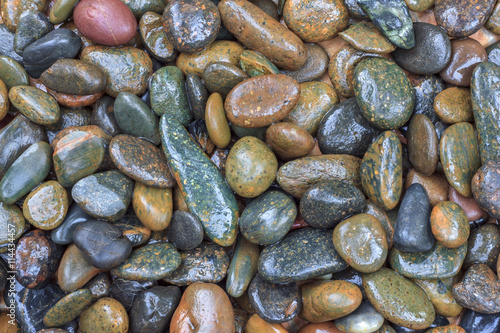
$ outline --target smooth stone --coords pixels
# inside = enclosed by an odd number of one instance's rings
[[[425,11],[429,9],[434,5],[435,1],[436,0],[405,0],[406,3],[408,7],[411,11],[417,12],[421,12]]]
[[[139,30],[141,39],[149,53],[156,59],[165,63],[176,60],[177,53],[172,44],[168,39],[163,28],[162,21],[162,16],[154,12],[148,11],[141,16],[139,23]]]
[[[468,240],[470,231],[468,218],[462,208],[456,203],[449,201],[445,201],[436,205],[432,210],[430,217],[431,230],[438,244],[451,248],[456,248],[461,246]]]
[[[241,297],[248,287],[257,272],[257,268],[259,256],[259,246],[249,241],[244,237],[240,237],[236,244],[227,274],[226,285],[227,294],[235,298]]]
[[[436,244],[430,251],[414,253],[410,252],[401,252],[395,246],[389,254],[389,262],[394,271],[408,278],[427,279],[443,279],[453,277],[459,272],[467,253],[467,245],[465,244],[457,248],[449,248]]]
[[[13,106],[29,119],[35,123],[42,125],[50,125],[55,123],[59,120],[60,114],[60,110],[56,100],[47,93],[37,88],[29,86],[14,86],[9,91],[9,99]]]
[[[320,45],[316,44],[309,44],[305,44],[307,55],[307,59],[304,65],[297,70],[293,71],[289,70],[281,70],[281,74],[289,75],[300,83],[313,81],[319,78],[327,71],[329,62],[329,57],[327,53]]]
[[[362,157],[375,137],[380,134],[380,130],[369,123],[363,116],[359,107],[353,97],[333,107],[331,110],[326,113],[319,124],[317,136],[319,147],[322,153],[327,154],[348,154],[358,157]]]
[[[497,219],[500,219],[500,198],[498,194],[500,191],[500,159],[491,160],[482,165],[475,174],[472,180],[472,190],[474,198],[481,208],[482,208],[491,216]]]
[[[80,331],[83,333],[99,332],[120,333],[124,333],[128,332],[129,326],[129,318],[125,309],[120,302],[111,298],[107,297],[99,300],[81,314],[79,322],[80,324]]]
[[[91,124],[98,126],[109,136],[114,136],[120,134],[121,132],[114,115],[114,105],[115,99],[106,95],[101,98],[94,104],[92,113]]]
[[[382,54],[393,52],[396,48],[373,24],[362,21],[353,25],[346,30],[339,33],[342,38],[353,47],[363,52]]]
[[[349,184],[353,185],[359,189],[361,184],[360,173],[361,159],[350,155],[338,154],[327,154],[319,156],[305,157],[288,162],[279,168],[276,178],[281,188],[294,197],[300,199],[308,188],[322,181],[335,180],[343,181]]]
[[[318,183],[308,188],[303,195],[300,201],[300,212],[305,221],[313,228],[329,229],[335,227],[339,222],[352,215],[359,213],[363,210],[365,203],[365,198],[362,192],[352,185],[338,180],[331,180]]]
[[[408,127],[407,138],[407,143],[408,157],[411,164],[416,171],[426,176],[431,176],[436,169],[439,157],[438,154],[438,148],[439,142],[434,125],[427,116],[420,114],[416,114],[411,119]]]
[[[7,87],[4,82],[0,80],[0,120],[2,120],[6,117],[10,107],[10,102],[8,96],[8,91]]]
[[[58,59],[51,67],[44,71],[40,77],[40,81],[47,87],[66,94],[83,95],[91,95],[103,91],[106,85],[106,77],[103,71],[98,66],[78,60],[72,59]]]
[[[483,46],[476,40],[469,38],[457,40],[451,40],[452,54],[451,59],[448,64],[440,73],[441,78],[446,82],[458,86],[462,86],[466,87],[470,85],[473,71],[481,63],[487,61],[487,53]]]
[[[500,34],[500,7],[497,2],[490,17],[488,19],[484,25],[485,28],[492,32],[496,34]]]
[[[0,228],[3,230],[9,230],[9,233],[6,232],[0,233],[0,245],[4,245],[9,243],[13,240],[19,239],[25,230],[26,226],[25,219],[20,208],[16,205],[7,205],[0,201]]]
[[[376,127],[383,129],[395,129],[405,124],[410,118],[413,111],[414,103],[414,94],[410,82],[400,67],[386,59],[378,58],[365,58],[360,61],[354,72],[354,91],[357,102],[366,120]]]
[[[458,283],[453,286],[453,295],[459,304],[471,310],[483,313],[491,314],[500,312],[500,302],[499,298],[500,288],[500,282],[496,274],[485,264],[476,264],[467,270],[461,282]]]
[[[479,139],[479,146],[481,161],[484,164],[490,160],[500,159],[500,109],[496,101],[497,88],[495,83],[500,77],[500,67],[494,64],[486,62],[478,65],[473,73],[471,84],[471,92],[473,112]]]
[[[389,1],[379,0],[358,0],[357,3],[369,17],[375,26],[380,29],[391,42],[399,48],[410,49],[415,46],[415,39],[412,21],[409,10],[405,2],[401,0],[393,0]]]
[[[346,29],[348,22],[348,11],[343,1],[337,0],[328,0],[316,1],[312,3],[304,3],[297,0],[291,0],[286,2],[283,8],[283,17],[287,26],[305,42],[318,42],[328,40],[337,37],[338,33]]]
[[[391,249],[393,245],[393,240],[394,228],[391,221],[388,217],[385,211],[380,208],[373,203],[369,200],[365,201],[365,206],[362,212],[373,216],[380,222],[384,229],[386,234],[387,239],[388,249]]]
[[[110,291],[110,296],[120,302],[124,306],[126,311],[130,311],[132,307],[133,303],[136,298],[140,293],[149,289],[152,287],[157,285],[157,281],[142,281],[142,282],[131,280],[127,280],[118,278],[113,281]]]
[[[240,59],[240,67],[249,77],[253,77],[262,75],[279,74],[280,72],[278,68],[270,61],[264,56],[259,53],[250,50],[246,50],[241,53]]]
[[[289,231],[295,221],[297,214],[297,208],[293,199],[284,193],[277,191],[270,191],[261,195],[246,206],[239,220],[239,225],[241,233],[246,239],[255,244],[264,245],[269,245],[274,244],[281,240]]]
[[[78,1],[79,0],[55,0],[49,14],[50,22],[54,24],[58,24],[62,23],[68,19],[73,14],[73,10]]]
[[[500,314],[487,314],[476,312],[466,308],[460,322],[460,326],[465,329],[466,332],[471,333],[495,333],[499,331],[500,327]]]
[[[297,70],[306,63],[307,53],[304,44],[300,38],[256,6],[241,0],[224,0],[219,3],[218,7],[221,14],[222,23],[238,40],[248,48],[254,51],[261,53],[279,67],[289,70]]]
[[[136,247],[144,244],[148,241],[151,236],[152,231],[143,225],[136,215],[130,212],[117,221],[113,223],[116,226],[122,231],[124,237],[128,238],[131,242],[133,247]]]
[[[135,213],[142,224],[152,231],[161,231],[166,229],[169,225],[171,221],[173,209],[172,194],[172,190],[169,188],[159,188],[147,186],[136,181],[132,198],[132,206]]]
[[[440,92],[436,97],[434,101],[434,109],[438,117],[446,124],[452,124],[460,122],[470,122],[474,119],[473,117],[471,95],[469,90],[465,88],[451,87]]]
[[[126,44],[135,36],[137,28],[137,22],[131,10],[122,2],[118,0],[112,0],[98,4],[90,0],[83,0],[78,2],[74,9],[73,16],[76,27],[82,35],[94,42],[103,45],[116,46]]]
[[[196,323],[199,333],[217,332],[222,333],[231,333],[235,332],[235,326],[234,313],[229,298],[222,288],[212,283],[197,283],[187,287],[183,294],[179,304],[173,315],[170,325],[170,332],[175,333],[187,332],[192,331],[193,323]]]
[[[113,48],[97,45],[92,45],[85,48],[80,55],[80,59],[98,66],[106,73],[107,83],[105,90],[106,94],[116,98],[120,92],[128,92],[137,95],[143,94],[148,89],[148,81],[152,73],[152,61],[146,52],[134,47],[126,46],[119,48]]]
[[[179,287],[173,286],[156,286],[140,293],[135,299],[129,314],[130,318],[130,332],[133,333],[145,332],[156,333],[162,333],[167,329],[171,318],[181,299],[182,293]]]
[[[470,232],[470,235],[468,239],[468,248],[467,255],[464,262],[464,270],[475,264],[487,264],[491,269],[495,269],[497,264],[497,259],[500,254],[500,229],[497,225],[488,223]]]
[[[179,267],[181,263],[181,257],[173,245],[169,243],[153,243],[155,244],[150,244],[133,251],[127,259],[118,266],[112,269],[111,273],[119,278],[140,281],[155,281],[164,278]]]
[[[425,188],[419,184],[412,184],[406,191],[400,206],[394,231],[394,244],[395,248],[401,251],[414,253],[419,252],[423,252],[431,250],[435,244],[435,240],[432,231],[430,222],[431,206]]]
[[[57,181],[48,181],[41,184],[25,198],[23,206],[23,214],[29,223],[36,228],[44,230],[52,230],[61,224],[65,217],[69,207],[69,199],[66,189],[60,185]]]
[[[8,57],[17,62],[23,63],[23,58],[15,52],[14,47],[14,43],[15,35],[14,31],[9,30],[9,28],[2,22],[0,25],[0,57]]]
[[[54,29],[53,25],[49,21],[47,17],[40,12],[28,10],[23,12],[19,17],[18,25],[15,32],[14,43],[13,45],[15,52],[22,56],[24,49],[34,42],[41,38]]]
[[[361,304],[362,296],[360,289],[355,285],[349,282],[343,281],[334,281],[318,280],[302,284],[300,288],[302,296],[302,309],[299,315],[302,319],[312,323],[317,323],[340,318],[354,311]]]
[[[5,24],[11,31],[15,31],[17,27],[19,22],[20,16],[23,12],[30,10],[35,11],[43,11],[46,5],[47,1],[43,0],[31,0],[25,1],[7,0],[2,2],[1,13],[2,11],[2,17]]]
[[[271,125],[266,131],[266,142],[280,159],[285,160],[290,160],[304,156],[310,153],[314,149],[315,143],[314,138],[303,128],[293,123],[285,122],[279,122]]]
[[[50,143],[60,131],[68,127],[76,127],[87,126],[91,124],[92,113],[90,109],[85,107],[71,108],[65,107],[61,107],[61,115],[58,122],[52,125],[46,126],[46,132]]]
[[[206,108],[206,104],[210,95],[207,90],[204,84],[199,76],[193,73],[186,74],[186,79],[185,83],[190,109],[193,114],[195,119],[205,119]]]
[[[113,170],[105,172],[91,175],[78,181],[73,187],[71,193],[74,200],[86,213],[92,216],[110,221],[116,221],[124,215],[131,201],[134,183],[132,180],[117,170]]]
[[[111,283],[110,279],[107,273],[100,273],[92,279],[86,284],[85,283],[84,289],[88,289],[91,293],[92,299],[96,300],[105,297],[109,296],[110,293]]]
[[[56,271],[64,251],[61,246],[53,242],[50,238],[47,232],[40,230],[34,230],[27,233],[21,237],[17,244],[15,254],[15,273],[16,279],[23,287],[32,289],[35,288],[42,288],[48,284]]]
[[[500,65],[500,43],[498,42],[497,42],[485,48],[488,55],[488,62],[490,62],[496,65]]]
[[[363,190],[370,200],[385,210],[391,210],[396,206],[400,199],[402,191],[402,147],[397,135],[390,131],[385,131],[376,138],[364,155],[361,164],[361,181]]]
[[[449,36],[457,38],[464,37],[471,35],[478,31],[486,22],[493,10],[495,3],[493,0],[483,0],[473,3],[466,0],[435,0],[435,18],[438,25],[444,28]]]
[[[94,173],[99,167],[104,160],[105,149],[101,139],[95,135],[81,131],[76,131],[68,134],[58,141],[54,149],[53,160],[55,173],[60,184],[65,187],[70,187],[85,177]]]
[[[439,93],[445,89],[445,85],[443,81],[439,75],[430,75],[426,76],[419,76],[411,80],[415,97],[414,114],[425,114],[435,125],[439,120],[439,119],[434,110],[434,101],[436,97]]]
[[[316,136],[321,120],[332,107],[340,101],[333,87],[322,82],[305,82],[299,84],[300,90],[300,95],[297,104],[283,120],[283,121],[293,123],[300,126],[312,135]]]
[[[175,183],[165,158],[160,149],[148,142],[132,136],[120,134],[112,139],[109,148],[111,159],[118,169],[131,178],[147,186],[160,187],[172,187]]]
[[[92,297],[92,293],[87,289],[79,289],[63,297],[54,305],[48,310],[43,319],[44,325],[48,327],[59,327],[64,325],[79,317],[82,312],[93,302]]]
[[[57,280],[60,287],[64,292],[70,292],[78,289],[82,287],[102,270],[91,265],[80,250],[74,244],[70,244],[64,253],[60,262],[57,272]]]
[[[428,75],[437,74],[446,67],[451,58],[452,49],[449,38],[446,34],[445,30],[438,26],[432,24],[421,22],[414,22],[413,27],[415,38],[415,46],[410,49],[403,49],[399,48],[392,54],[395,61],[400,67],[407,71],[421,75]]]
[[[412,279],[418,285],[425,291],[433,305],[435,309],[437,315],[448,317],[454,317],[459,315],[462,311],[463,307],[457,303],[452,294],[452,287],[454,278],[425,280],[419,279]]]
[[[371,273],[376,271],[382,267],[386,260],[388,252],[387,236],[382,225],[376,218],[371,215],[362,213],[355,215],[344,220],[337,225],[333,232],[333,241],[335,248],[341,257],[353,268],[363,273]]]
[[[344,269],[348,266],[336,251],[332,240],[331,231],[309,228],[303,228],[287,234],[279,243],[268,246],[263,250],[259,259],[259,272],[263,278],[272,283],[286,283],[305,280],[340,271]]]
[[[282,324],[276,323],[269,323],[261,318],[256,314],[253,314],[248,320],[242,332],[247,333],[285,333],[290,332],[284,328]]]
[[[412,282],[393,271],[387,268],[381,268],[378,272],[363,275],[363,285],[370,302],[376,310],[392,323],[414,329],[423,329],[429,327],[435,319],[435,311],[428,297],[422,289]]]
[[[224,40],[216,41],[211,44],[204,50],[192,54],[184,53],[180,53],[176,61],[176,66],[182,70],[184,74],[192,73],[201,77],[205,68],[210,64],[216,62],[226,62],[238,66],[240,61],[240,56],[244,50],[243,46],[237,42]]]
[[[248,136],[237,141],[232,147],[227,159],[225,170],[226,177],[229,187],[239,195],[246,198],[253,198],[258,196],[268,189],[275,179],[278,168],[278,163],[276,157],[269,147],[262,141],[254,137]]]
[[[50,32],[43,37],[32,43],[23,50],[23,59],[25,63],[25,69],[31,77],[38,79],[43,72],[54,64],[59,59],[64,58],[73,59],[79,51],[81,46],[81,41],[77,34],[70,30],[64,28],[60,28]]]
[[[362,273],[350,267],[347,268],[339,272],[333,273],[331,279],[335,281],[338,280],[347,282],[351,283],[355,285],[360,289],[362,296],[363,299],[366,299],[366,294],[363,287],[362,280]]]
[[[52,164],[51,158],[52,150],[49,144],[43,141],[40,141],[33,144],[21,154],[7,170],[0,182],[0,200],[4,203],[9,205],[14,203],[20,199],[41,183],[49,174]]]
[[[206,122],[202,119],[198,119],[189,124],[188,129],[189,134],[194,140],[197,145],[202,149],[205,154],[210,155],[213,151],[215,147],[214,143],[211,141],[206,124]]]
[[[449,183],[463,196],[468,197],[472,197],[471,182],[475,173],[480,166],[480,154],[478,146],[478,140],[476,135],[474,126],[469,123],[461,122],[450,126],[446,129],[441,138],[439,150],[441,163],[442,163],[445,175]]]
[[[415,183],[422,185],[425,189],[431,205],[432,207],[436,206],[440,202],[448,200],[448,195],[449,185],[444,175],[440,173],[435,173],[431,176],[427,176],[420,174],[413,169],[408,172],[406,176],[405,186],[405,190]]]
[[[219,148],[224,148],[229,145],[231,138],[231,131],[225,113],[223,101],[221,95],[218,93],[211,94],[206,103],[205,119],[208,133],[212,142]]]
[[[384,321],[384,317],[375,310],[369,301],[365,301],[353,312],[348,315],[341,318],[335,320],[335,326],[339,329],[345,332],[352,333],[362,333],[373,332],[379,329],[383,325]]]
[[[223,96],[227,96],[234,87],[241,82],[249,78],[246,73],[238,67],[233,65],[229,63],[221,62],[216,62],[211,64],[210,64],[204,69],[202,78],[206,87],[210,93],[218,93]]]
[[[166,4],[166,0],[122,0],[122,2],[126,4],[130,9],[138,20],[147,12],[153,12],[158,14],[162,14],[165,8]]]
[[[176,210],[173,214],[170,223],[165,231],[168,240],[179,250],[191,250],[199,246],[203,240],[204,233],[203,228],[197,217],[189,212],[180,210]]]

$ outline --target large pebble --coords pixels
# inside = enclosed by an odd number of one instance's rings
[[[128,332],[129,326],[129,318],[125,309],[121,303],[115,299],[106,297],[99,300],[81,314],[79,322],[80,324],[80,329],[82,333],[104,332],[115,333],[124,333]]]
[[[28,10],[21,13],[19,17],[19,22],[15,32],[14,43],[13,47],[14,47],[15,52],[22,56],[24,49],[37,40],[44,36],[48,33],[54,28],[46,16],[39,12],[31,10]]]
[[[373,308],[369,301],[364,301],[355,311],[348,315],[335,321],[335,326],[343,331],[350,333],[362,333],[373,332],[377,330],[383,325],[384,321],[384,317]]]
[[[473,120],[472,104],[470,91],[466,88],[452,87],[441,91],[436,97],[434,101],[434,109],[438,117],[446,124],[452,124],[460,122],[469,122]]]
[[[238,67],[228,63],[221,63],[217,62],[211,64],[206,67],[203,73],[203,80],[208,90],[213,93],[217,92],[223,96],[227,96],[232,89],[239,83],[243,81],[248,78],[247,74],[242,70]]]
[[[41,184],[26,197],[23,206],[23,214],[28,222],[35,227],[44,230],[52,230],[61,224],[65,217],[69,207],[69,199],[66,189],[57,182],[52,180]]]
[[[82,287],[96,275],[102,271],[92,265],[91,265],[84,255],[74,244],[70,244],[64,253],[57,271],[57,281],[61,289],[66,292],[70,292],[78,289]]]
[[[56,123],[60,117],[60,109],[55,99],[47,93],[37,88],[29,86],[16,86],[9,90],[9,99],[13,106],[29,119],[35,123],[42,125],[50,125]]]
[[[480,206],[491,216],[497,219],[500,219],[500,159],[491,160],[482,165],[475,174],[472,180],[472,190],[474,197]]]
[[[432,232],[438,244],[451,248],[455,248],[464,244],[468,239],[470,231],[468,220],[466,215],[462,208],[456,203],[449,201],[445,201],[436,205],[432,210],[430,220]]]
[[[438,147],[439,143],[435,128],[433,124],[428,117],[422,114],[416,114],[411,119],[406,137],[407,137],[407,143],[408,157],[410,162],[416,171],[426,176],[431,176],[436,169],[438,162]]]
[[[0,56],[5,56],[10,58],[17,62],[22,62],[23,58],[15,52],[14,47],[14,42],[15,36],[14,32],[10,30],[4,23],[0,23]]]
[[[224,148],[228,146],[230,142],[231,138],[231,132],[229,124],[226,118],[223,101],[221,95],[218,93],[213,93],[208,99],[206,103],[205,115],[207,130],[211,140],[216,146],[220,148]]]
[[[449,184],[446,179],[444,175],[440,173],[436,173],[431,176],[426,176],[419,173],[413,169],[408,172],[406,178],[405,185],[405,189],[415,183],[422,185],[425,189],[431,205],[433,207],[439,203],[443,201],[447,201],[448,199]]]

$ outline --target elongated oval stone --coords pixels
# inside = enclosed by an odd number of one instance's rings
[[[303,128],[293,123],[284,122],[280,122],[271,125],[266,131],[266,142],[271,148],[277,156],[284,160],[291,160],[295,158],[302,157],[310,153],[314,148],[316,143],[313,137]]]
[[[497,80],[500,80],[500,67],[490,62],[486,62],[478,65],[473,72],[472,76],[470,93],[471,93],[474,118],[478,134],[480,155],[483,164],[490,160],[496,159],[500,159],[500,109],[498,99],[498,92],[500,88],[496,84]]]
[[[164,152],[172,172],[190,211],[199,218],[209,238],[217,244],[224,246],[229,246],[235,241],[238,216],[238,210],[236,200],[231,190],[217,168],[198,146],[180,122],[166,115],[162,115],[160,123],[160,128]],[[205,195],[211,193],[210,198]]]
[[[394,208],[399,201],[402,191],[402,149],[401,144],[396,134],[390,131],[386,131],[377,137],[376,139],[368,149],[363,158],[361,165],[361,179],[363,190],[369,199],[385,210],[390,210]]]
[[[231,131],[225,113],[223,101],[221,95],[218,93],[213,93],[208,99],[206,103],[205,115],[207,130],[211,140],[216,146],[220,148],[224,148],[230,143],[231,137]]]
[[[60,109],[55,99],[47,93],[37,88],[29,86],[16,86],[9,90],[9,99],[14,107],[29,119],[34,122],[41,125],[48,125],[56,123],[59,119],[60,115]]]
[[[261,53],[279,67],[290,70],[297,70],[306,62],[307,54],[304,44],[299,37],[287,29],[252,3],[241,0],[224,0],[219,3],[219,9],[224,26],[241,42],[250,49]]]
[[[310,228],[305,228],[289,233],[282,241],[264,248],[259,259],[258,269],[263,278],[272,283],[288,283],[294,281],[300,281],[340,271],[347,268],[347,264],[340,256],[335,249],[330,231]]]
[[[393,323],[413,329],[423,329],[429,327],[434,320],[435,316],[435,311],[428,297],[422,289],[409,280],[399,275],[391,269],[385,268],[381,268],[378,272],[363,275],[363,286],[371,303],[378,312]]]
[[[438,139],[434,125],[427,116],[420,114],[416,114],[411,119],[408,129],[407,137],[408,155],[410,162],[416,171],[427,176],[431,176],[434,172],[437,166],[438,160]]]
[[[441,163],[442,163],[445,175],[449,183],[463,196],[468,197],[472,197],[471,181],[475,173],[480,166],[480,159],[477,139],[474,126],[469,123],[462,122],[452,125],[446,129],[441,138],[439,149]]]
[[[257,272],[258,259],[260,253],[258,245],[249,241],[244,237],[240,237],[237,242],[230,264],[227,275],[226,285],[226,289],[229,295],[236,298],[240,297],[247,289],[251,281]]]
[[[72,14],[74,8],[78,1],[79,0],[56,0],[53,6],[50,11],[49,16],[51,23],[56,24],[62,23],[68,19]]]
[[[48,310],[43,319],[43,323],[48,327],[60,327],[77,318],[93,301],[91,292],[87,289],[79,289],[67,295],[62,298]]]
[[[52,165],[51,157],[52,153],[52,149],[48,143],[41,141],[32,145],[21,154],[7,171],[0,183],[0,200],[9,205],[14,203],[28,193],[47,177]]]
[[[4,55],[0,55],[0,78],[5,84],[8,90],[15,86],[20,85],[29,85],[30,81],[29,77],[26,71],[20,63],[12,58]]]
[[[28,222],[35,227],[44,230],[51,230],[58,226],[63,222],[69,207],[69,200],[67,192],[57,181],[49,181],[43,183],[30,193],[26,198],[23,205],[23,214]]]
[[[174,60],[177,56],[177,52],[167,38],[162,25],[162,16],[152,11],[148,11],[141,16],[139,23],[139,30],[143,43],[153,57],[162,62],[169,62]],[[163,2],[163,0],[158,0],[158,2]]]
[[[143,51],[134,47],[127,46],[119,48],[114,48],[97,45],[92,45],[85,48],[81,54],[80,59],[91,63],[101,68],[104,72],[107,78],[107,83],[105,91],[110,96],[115,97],[121,92],[129,92],[136,95],[141,95],[146,91],[149,78],[153,71],[151,58]]]

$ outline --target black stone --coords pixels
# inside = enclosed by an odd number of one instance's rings
[[[398,214],[394,234],[394,245],[399,251],[406,252],[424,252],[430,250],[434,245],[435,241],[431,229],[430,220],[431,206],[425,189],[422,185],[415,183],[408,188],[401,203]]]
[[[154,333],[162,333],[168,330],[168,324],[181,299],[182,293],[179,287],[173,286],[156,286],[140,293],[134,300],[130,313],[130,333],[139,333],[143,332]]]
[[[41,13],[31,10],[27,10],[20,15],[18,24],[16,29],[14,41],[14,49],[18,54],[22,56],[24,49],[37,40],[44,36],[55,28],[53,26],[47,17]]]
[[[196,216],[189,212],[188,212],[178,210],[173,213],[171,221],[165,232],[168,240],[170,242],[179,250],[188,250],[193,249],[199,245],[200,245],[203,240],[204,232],[200,221]]]
[[[263,320],[272,323],[280,323],[288,321],[297,316],[302,307],[302,300],[299,286],[295,282],[284,284],[274,284],[266,281],[258,274],[252,281],[249,286],[248,295],[252,307]]]
[[[414,114],[423,114],[427,116],[434,124],[440,120],[436,114],[434,110],[434,100],[438,93],[445,89],[445,85],[440,77],[436,75],[431,75],[427,76],[420,76],[413,80],[412,81],[414,88],[413,88],[415,97]]]
[[[193,137],[195,141],[198,145],[206,154],[210,154],[213,150],[215,146],[211,141],[208,132],[207,128],[206,123],[203,119],[197,119],[189,124],[188,128],[189,134]]]
[[[0,55],[11,57],[13,59],[22,64],[24,59],[18,54],[14,50],[14,44],[15,34],[11,31],[2,23],[0,26]]]
[[[9,270],[7,265],[5,261],[1,258],[0,259],[0,290],[3,290],[6,285],[7,281],[7,279],[9,276],[8,272]]]
[[[355,98],[350,98],[335,106],[325,114],[320,123],[318,129],[317,138],[320,149],[323,154],[347,154],[359,157],[362,157],[372,143],[373,139],[381,133],[381,130],[375,127],[368,122],[363,115],[357,103]]]
[[[396,332],[397,333],[423,333],[432,328],[434,328],[448,325],[450,324],[447,318],[437,315],[436,316],[434,321],[428,328],[424,329],[413,329],[401,326],[394,324],[392,324],[392,326]]]
[[[133,212],[130,212],[125,214],[122,218],[112,224],[116,226],[122,231],[124,236],[128,238],[134,247],[144,244],[148,241],[151,232],[145,233],[142,231],[146,228],[144,226]]]
[[[127,280],[118,278],[112,282],[110,293],[111,297],[119,301],[125,308],[128,312],[132,307],[132,305],[136,297],[142,292],[152,287],[157,285],[156,281],[140,281]]]
[[[93,111],[92,115],[91,124],[98,126],[107,134],[111,136],[119,135],[121,131],[118,125],[114,116],[114,103],[115,99],[107,95],[105,95],[96,102],[93,107]]]
[[[482,226],[471,232],[468,241],[467,255],[464,261],[463,268],[466,269],[475,264],[480,263],[488,265],[492,270],[496,271],[497,260],[500,254],[500,229],[497,225],[489,223]]]
[[[73,242],[73,233],[77,226],[81,223],[95,219],[87,214],[74,202],[70,207],[64,220],[59,226],[51,231],[51,238],[55,243],[63,245],[69,244]]]
[[[77,226],[73,234],[73,240],[75,244],[94,267],[102,269],[110,269],[119,265],[130,255],[132,248],[132,244],[129,239],[125,237],[120,229],[116,226],[106,222],[98,221],[86,221]]]
[[[29,75],[34,78],[38,79],[43,72],[55,63],[58,59],[65,58],[73,59],[79,51],[81,46],[81,40],[79,36],[69,29],[60,28],[50,32],[46,35],[28,46],[23,53],[23,57],[25,64],[25,68]]]
[[[92,294],[93,299],[97,300],[98,299],[109,296],[111,288],[111,282],[107,273],[100,273],[90,280],[82,289],[88,289]]]
[[[415,47],[408,49],[397,48],[392,54],[395,61],[401,68],[410,72],[421,75],[426,75],[437,74],[446,67],[451,57],[451,45],[448,37],[444,29],[436,25],[422,22],[415,22],[413,26],[415,37]]]
[[[500,333],[500,313],[496,314],[486,314],[473,311],[467,308],[461,319],[459,326],[463,328],[467,333]]]

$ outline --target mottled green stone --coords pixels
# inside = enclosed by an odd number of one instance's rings
[[[151,55],[159,61],[166,62],[174,61],[177,57],[177,53],[172,44],[168,40],[163,28],[161,15],[150,11],[143,14],[139,22],[139,30],[142,41]]]
[[[168,2],[164,0],[120,0],[124,3],[129,7],[137,19],[141,18],[146,12],[153,12],[158,14],[162,14]]]
[[[74,8],[78,1],[79,0],[56,0],[49,14],[50,21],[54,24],[58,24],[63,22],[67,20],[72,14]]]
[[[324,230],[309,228],[304,228],[299,230],[289,233],[282,241],[264,248],[259,259],[258,269],[260,274],[266,280],[272,283],[286,283],[305,280],[340,271],[348,267],[348,265],[340,256],[335,249],[332,238],[332,234],[331,230]]]
[[[169,243],[157,243],[153,244],[150,244],[133,251],[129,257],[120,265],[112,269],[111,273],[119,278],[140,281],[155,281],[164,278],[179,267],[181,263],[181,257],[174,246]]]
[[[246,50],[241,53],[240,60],[240,65],[243,71],[250,77],[260,76],[261,75],[278,74],[280,73],[279,69],[270,61],[267,58],[260,54],[250,50]]]
[[[59,120],[60,112],[59,106],[54,98],[47,93],[37,88],[29,86],[15,86],[9,90],[9,99],[13,106],[29,119],[34,122],[41,125],[48,125],[53,124]]]
[[[43,320],[46,327],[60,327],[75,319],[93,302],[92,293],[87,289],[80,289],[67,294],[48,310]]]
[[[490,62],[483,62],[476,67],[472,75],[471,86],[471,94],[474,118],[478,134],[481,161],[484,165],[487,161],[500,158],[500,103],[499,96],[500,88],[497,83],[500,78],[500,67]]]
[[[29,85],[29,77],[26,71],[20,63],[9,57],[0,55],[0,79],[6,84],[8,91],[13,87],[20,85]]]
[[[160,128],[164,152],[171,170],[188,207],[191,213],[197,216],[209,238],[216,243],[222,246],[228,246],[235,242],[236,234],[236,229],[238,218],[238,206],[233,193],[218,169],[199,147],[179,121],[165,114],[161,117]]]
[[[429,327],[435,318],[435,311],[428,297],[424,291],[414,283],[390,269],[384,267],[376,272],[363,275],[363,286],[369,300],[376,310],[392,323],[414,329],[423,329]]]
[[[412,279],[412,281],[421,287],[425,291],[433,305],[437,314],[446,317],[454,317],[460,314],[463,308],[462,306],[457,303],[452,294],[452,288],[455,278],[448,278],[446,279],[433,279],[429,280],[417,279]],[[458,278],[459,274],[455,277]]]
[[[19,18],[19,23],[16,29],[13,46],[15,51],[20,55],[22,55],[25,48],[48,33],[54,29],[53,25],[49,21],[47,17],[41,13],[31,10],[29,10],[22,13]]]
[[[227,96],[232,89],[239,83],[243,81],[248,78],[247,74],[242,70],[236,66],[229,63],[220,62],[216,62],[207,66],[204,70],[202,78],[208,91],[212,93],[216,92],[221,94],[223,96]]]
[[[409,278],[428,279],[442,279],[455,276],[459,271],[465,259],[467,252],[467,243],[461,246],[453,249],[436,244],[433,249],[426,252],[412,253],[399,251],[394,246],[389,255],[389,263],[394,270],[400,274]]]
[[[42,182],[48,175],[52,165],[52,149],[50,145],[43,141],[41,141],[32,145],[20,156],[15,161],[5,174],[0,183],[0,201],[9,205],[14,203],[28,193]]]
[[[227,274],[226,287],[228,294],[235,298],[240,297],[244,293],[257,272],[257,268],[259,256],[259,246],[249,241],[244,237],[240,237],[237,242]]]
[[[393,62],[383,58],[365,58],[359,62],[354,72],[354,91],[357,102],[364,116],[371,124],[382,129],[395,129],[405,124],[410,118],[412,114],[414,106],[414,95],[413,88],[409,80],[401,68]]]
[[[190,110],[185,89],[185,80],[184,75],[178,67],[172,66],[166,66],[155,72],[150,82],[150,90],[151,106],[154,112],[158,115],[167,114],[174,117],[186,127],[191,121],[193,116]]]
[[[12,239],[17,240],[21,236],[25,229],[25,219],[20,208],[16,205],[7,205],[0,201],[0,230],[8,231],[10,232],[0,232],[0,245],[8,244]]]
[[[471,181],[475,173],[481,164],[480,159],[477,139],[474,126],[469,123],[462,122],[454,124],[446,129],[441,138],[439,148],[440,159],[444,170],[445,175],[449,183],[463,196],[468,197],[472,197]]]
[[[385,53],[389,53],[395,50],[397,48],[387,40],[378,29],[373,26],[373,24],[362,21],[357,23],[339,34],[344,40],[357,49],[364,52]]]
[[[391,210],[396,206],[400,199],[402,191],[402,146],[397,136],[391,131],[386,131],[376,138],[363,157],[361,165],[361,180],[364,193],[376,204],[385,210]]]

